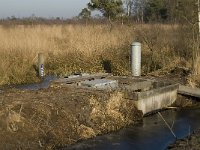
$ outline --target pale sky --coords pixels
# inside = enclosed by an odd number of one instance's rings
[[[46,17],[48,18],[53,17],[57,17],[70,18],[78,15],[82,9],[82,8],[86,7],[86,6],[89,1],[90,0],[0,0],[0,18],[4,18],[13,16],[18,17],[28,17],[34,14],[39,17]]]

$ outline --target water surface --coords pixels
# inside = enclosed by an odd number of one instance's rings
[[[54,76],[47,76],[42,80],[43,81],[39,83],[27,84],[23,85],[19,85],[15,86],[15,88],[23,90],[32,90],[47,89],[49,86],[50,82],[58,78]]]
[[[175,142],[175,138],[170,131],[164,122],[158,114],[153,114],[155,115],[149,116],[144,118],[142,122],[136,125],[127,127],[123,129],[118,132],[96,137],[96,138],[81,142],[69,147],[63,149],[70,149],[74,149],[81,150],[85,149],[100,150],[162,150],[166,149],[169,144]],[[183,138],[190,134],[191,132],[200,127],[200,110],[198,109],[189,110],[188,108],[183,110],[170,110],[162,112],[161,113],[167,122],[172,126],[173,126],[173,130],[177,137],[179,139]]]

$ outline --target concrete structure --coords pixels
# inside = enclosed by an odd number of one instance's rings
[[[171,105],[176,101],[177,97],[177,91],[179,87],[179,84],[171,84],[163,82],[156,82],[152,80],[143,79],[141,78],[139,79],[135,78],[129,79],[129,81],[127,83],[128,78],[122,80],[118,79],[120,84],[119,83],[119,87],[121,87],[121,91],[124,93],[124,97],[127,99],[132,100],[134,101],[137,108],[142,111],[143,114],[146,114],[156,110],[162,109],[167,107]]]
[[[99,79],[106,78],[106,77],[111,75],[107,73],[88,74],[84,74],[86,73],[82,74],[76,75],[72,75],[62,78],[59,79],[54,81],[54,83],[67,84],[75,84],[75,83],[77,84],[82,81],[90,80]]]
[[[90,80],[83,81],[81,82],[81,86],[90,87],[98,89],[117,89],[118,87],[118,81],[116,80],[100,79],[96,79],[94,80],[88,81]]]
[[[200,98],[200,89],[198,88],[193,88],[185,86],[180,85],[178,91],[179,94],[190,96],[198,98]]]
[[[139,111],[140,109],[144,115],[153,111],[154,111],[165,108],[173,104],[175,101],[177,97],[177,91],[180,85],[176,84],[171,84],[163,82],[158,82],[151,80],[141,78],[127,77],[121,77],[111,76],[108,74],[94,74],[92,75],[83,76],[79,75],[78,77],[70,78],[63,78],[56,81],[55,82],[60,84],[63,86],[73,86],[79,88],[95,90],[106,90],[110,89],[112,90],[116,90],[123,93],[125,99],[129,100],[134,102]]]
[[[160,87],[156,87],[150,90],[142,92],[135,92],[131,94],[132,95],[128,98],[134,100],[137,108],[143,112],[143,114],[146,114],[156,110],[162,109],[167,107],[171,105],[175,102],[177,98],[177,94],[178,84],[174,84],[176,85],[169,85]]]

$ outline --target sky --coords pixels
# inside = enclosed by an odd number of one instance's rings
[[[89,1],[90,0],[0,0],[0,18],[5,18],[13,16],[22,18],[23,17],[28,17],[32,15],[33,14],[38,17],[43,17],[47,18],[56,17],[71,18],[77,16],[81,11],[86,6]]]

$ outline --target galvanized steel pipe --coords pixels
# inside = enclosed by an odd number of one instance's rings
[[[131,71],[133,76],[141,76],[141,43],[137,42],[133,42],[135,43],[132,43],[131,48]]]

